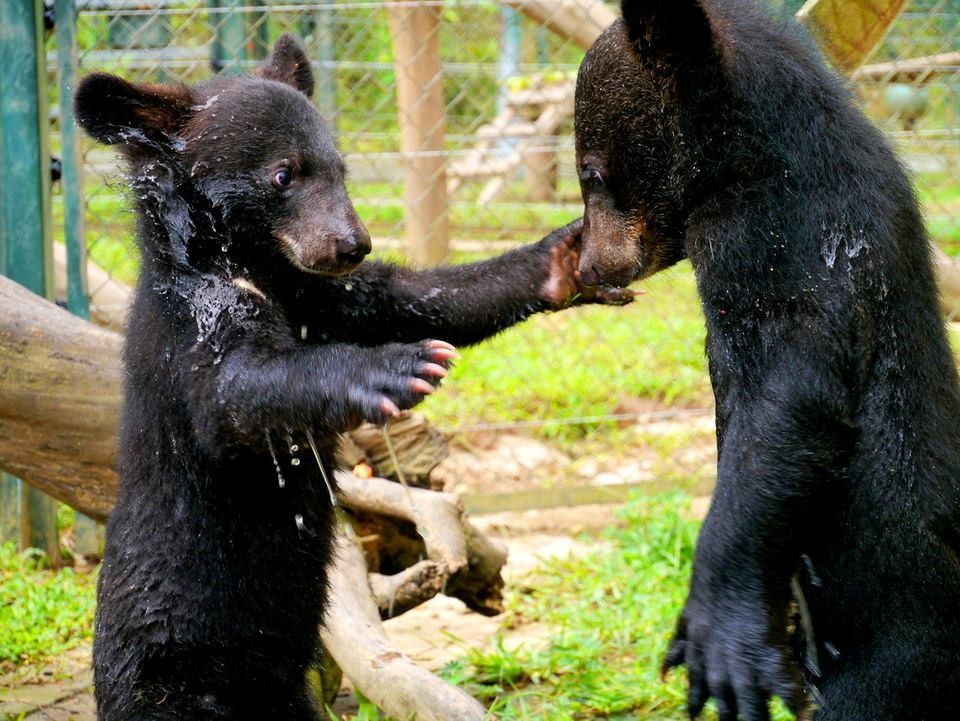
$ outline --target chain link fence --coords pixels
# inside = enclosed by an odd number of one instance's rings
[[[470,260],[537,238],[581,215],[582,207],[574,166],[572,129],[573,83],[584,49],[617,7],[594,0],[530,0],[508,4],[487,0],[395,1],[290,0],[270,5],[244,0],[79,0],[78,36],[82,71],[105,70],[139,81],[198,83],[218,72],[245,72],[257,67],[281,32],[293,32],[307,45],[318,81],[315,102],[334,128],[350,170],[350,193],[380,252],[420,263]],[[436,474],[441,483],[477,493],[588,485],[613,493],[628,484],[653,482],[699,487],[710,482],[714,457],[710,410],[711,396],[703,355],[703,329],[690,270],[684,265],[646,282],[647,294],[627,309],[583,308],[537,318],[477,349],[469,349],[447,387],[424,406],[426,414],[455,438],[452,455]],[[957,137],[960,106],[960,0],[912,0],[854,81],[864,108],[892,137],[915,175],[935,242],[949,254],[960,253],[960,181]],[[84,157],[90,287],[94,317],[116,325],[122,316],[125,288],[135,279],[137,263],[130,206],[113,150],[87,145]],[[769,0],[777,12],[796,12],[801,2]]]

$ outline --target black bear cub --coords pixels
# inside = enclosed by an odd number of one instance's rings
[[[590,49],[579,74],[575,111],[577,158],[586,209],[580,262],[584,282],[626,284],[688,258],[693,264],[706,321],[709,368],[715,394],[719,466],[713,501],[699,538],[689,595],[664,667],[685,665],[689,674],[689,711],[695,718],[712,696],[722,721],[769,719],[768,699],[777,694],[796,710],[809,704],[817,721],[943,721],[960,718],[960,397],[956,369],[939,312],[929,244],[912,187],[885,139],[856,109],[850,94],[792,20],[774,21],[754,2],[743,0],[622,0],[622,17]],[[804,696],[801,668],[810,687]]]
[[[417,403],[445,377],[455,343],[474,343],[536,312],[566,306],[579,292],[576,265],[579,226],[574,224],[536,243],[487,262],[419,273],[381,264],[358,264],[370,250],[370,238],[344,191],[344,165],[327,128],[309,101],[314,79],[304,51],[287,35],[255,77],[223,77],[203,86],[135,85],[102,73],[84,78],[75,97],[77,120],[95,139],[119,146],[128,161],[136,204],[142,266],[127,330],[125,399],[119,452],[120,492],[108,526],[106,554],[100,577],[94,656],[96,697],[101,721],[230,719],[307,721],[316,717],[305,687],[305,671],[317,652],[334,520],[331,498],[335,437],[364,418],[378,422]],[[616,291],[595,300],[627,301],[630,297]]]

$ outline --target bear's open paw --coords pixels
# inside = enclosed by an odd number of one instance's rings
[[[612,305],[625,305],[631,303],[637,292],[624,288],[615,288],[611,286],[585,286],[582,281],[579,269],[581,244],[582,220],[577,220],[564,227],[554,231],[540,242],[549,252],[547,276],[540,290],[541,295],[551,308],[558,309],[577,304],[594,303]]]
[[[792,661],[785,629],[778,629],[772,612],[749,604],[716,602],[709,607],[689,602],[678,620],[676,631],[665,658],[662,669],[664,675],[672,668],[682,665],[687,667],[689,683],[688,696],[688,710],[692,720],[699,716],[709,698],[715,698],[719,721],[770,721],[769,702],[772,696],[780,696],[795,715],[799,714],[807,704],[800,672]]]
[[[413,407],[438,388],[443,378],[447,376],[451,364],[458,356],[453,346],[443,341],[429,340],[418,343],[406,344],[391,344],[368,349],[368,364],[355,375],[348,389],[348,398],[353,410],[366,420],[378,424],[384,423],[387,418]]]

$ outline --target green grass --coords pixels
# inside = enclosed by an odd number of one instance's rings
[[[487,703],[501,721],[566,720],[598,718],[679,721],[687,718],[684,706],[685,680],[683,673],[674,673],[664,684],[658,670],[677,616],[685,597],[699,523],[689,519],[684,496],[674,495],[634,501],[621,510],[621,527],[605,533],[603,549],[580,558],[550,561],[507,598],[512,622],[537,622],[549,626],[550,640],[544,645],[508,650],[500,638],[487,650],[474,651],[445,670],[446,678]],[[791,717],[779,707],[774,718],[783,721]]]
[[[12,542],[0,545],[0,670],[26,664],[36,664],[65,651],[92,637],[96,578],[94,574],[79,574],[68,568],[53,572],[46,568],[43,555],[34,550],[19,553]]]
[[[708,404],[710,396],[704,353],[705,330],[690,266],[685,263],[643,284],[647,293],[625,308],[589,306],[536,317],[479,346],[461,350],[462,357],[441,392],[428,399],[422,409],[440,428],[453,429],[488,423],[549,420],[564,421],[614,414],[623,396],[655,398],[667,403]],[[545,433],[562,437],[591,428],[589,424],[546,426]]]

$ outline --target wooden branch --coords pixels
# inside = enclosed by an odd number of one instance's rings
[[[426,545],[428,559],[439,564],[434,570],[444,572],[444,593],[462,601],[473,611],[490,616],[503,612],[501,571],[507,560],[507,550],[479,531],[467,520],[461,499],[457,495],[404,487],[395,482],[377,478],[363,480],[343,470],[336,475],[342,501],[348,508],[405,520],[416,525]],[[384,606],[382,593],[391,593],[382,577],[372,581],[382,610]],[[393,614],[384,614],[385,618],[410,610],[393,602]],[[401,586],[405,581],[396,578],[391,584]],[[423,600],[427,600],[429,592],[425,590]]]
[[[415,488],[407,488],[395,482],[377,478],[362,480],[348,472],[340,471],[337,475],[337,482],[344,505],[350,508],[406,520],[416,525],[424,540],[429,559],[443,562],[452,576],[468,565],[468,554],[462,526],[462,521],[464,510],[460,498],[454,494],[442,493]]]
[[[464,519],[463,527],[468,555],[468,568],[456,578],[447,590],[448,594],[460,600],[470,609],[485,616],[499,615],[504,610],[502,592],[504,583],[501,572],[507,561],[507,551],[505,547],[491,539]]]
[[[380,612],[367,583],[367,572],[362,553],[347,529],[342,527],[337,539],[331,576],[330,604],[321,637],[326,648],[343,671],[363,694],[388,715],[397,719],[416,719],[420,721],[479,721],[489,718],[481,704],[461,690],[447,684],[431,673],[417,665],[391,645],[381,625]]]
[[[430,560],[424,560],[394,575],[384,575],[377,573],[369,573],[368,578],[370,587],[379,610],[381,619],[394,618],[424,603],[442,592],[449,577],[449,572],[444,563]]]

